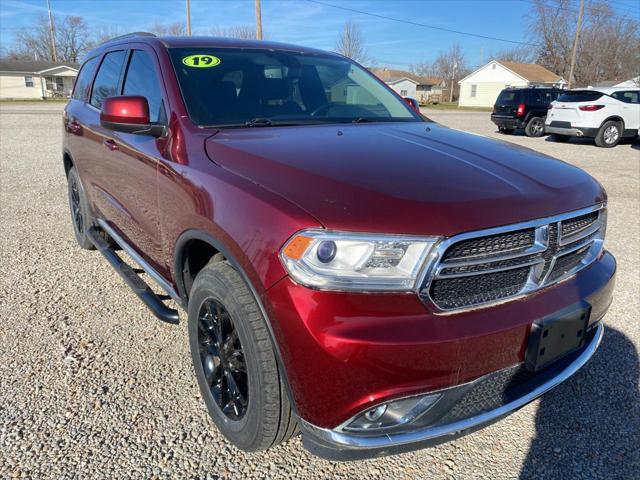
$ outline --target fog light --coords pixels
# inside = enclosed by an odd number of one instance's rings
[[[347,431],[373,434],[380,430],[387,431],[400,428],[413,422],[420,423],[420,418],[431,409],[442,396],[441,394],[432,394],[430,395],[416,396],[398,400],[377,406],[366,411],[356,416],[345,424],[343,428]]]
[[[379,419],[385,412],[387,408],[387,404],[383,404],[373,409],[368,411],[364,414],[367,421],[373,422]]]

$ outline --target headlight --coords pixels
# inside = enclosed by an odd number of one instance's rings
[[[419,274],[433,246],[438,241],[437,237],[415,237],[390,235],[358,234],[309,230],[298,233],[287,242],[281,252],[281,257],[288,272],[295,281],[306,286],[334,290],[349,290],[406,291],[414,289]]]

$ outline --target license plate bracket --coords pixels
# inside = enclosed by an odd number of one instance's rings
[[[526,368],[530,371],[538,371],[564,356],[578,349],[583,346],[586,338],[586,331],[591,311],[591,307],[588,303],[583,301],[534,322],[531,329],[525,357]]]

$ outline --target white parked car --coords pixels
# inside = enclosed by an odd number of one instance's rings
[[[622,137],[637,138],[640,127],[640,88],[629,88],[616,87],[612,88],[594,88],[570,90],[565,92],[552,103],[548,112],[545,123],[545,131],[554,135],[555,140],[561,142],[567,141],[571,136],[595,138],[595,144],[601,147],[614,147]]]

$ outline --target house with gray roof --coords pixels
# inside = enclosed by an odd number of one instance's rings
[[[55,97],[65,97],[71,94],[79,66],[73,63],[58,63],[43,61],[0,59],[0,99],[41,99]]]

